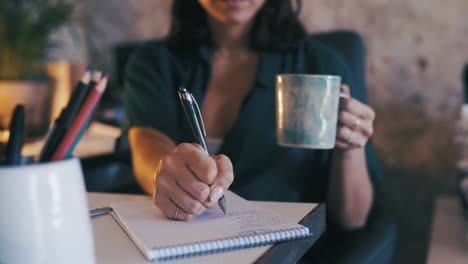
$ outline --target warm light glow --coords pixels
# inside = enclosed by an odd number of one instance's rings
[[[66,61],[55,61],[47,63],[47,72],[49,76],[53,79],[55,84],[53,102],[51,112],[51,121],[55,120],[59,115],[61,111],[66,105],[71,94],[72,89],[71,84],[71,78],[70,63]]]
[[[10,134],[9,130],[2,130],[4,131],[0,131],[0,143],[2,143],[6,144],[8,142]]]

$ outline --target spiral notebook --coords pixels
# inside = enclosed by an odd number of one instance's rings
[[[154,206],[152,200],[146,200],[112,203],[113,213],[114,217],[135,244],[148,260],[167,260],[185,257],[217,253],[225,251],[236,250],[271,244],[278,242],[312,236],[308,228],[301,225],[292,220],[256,206],[231,192],[227,192],[225,196],[228,210],[226,215],[217,207],[208,210],[203,214],[195,217],[190,221],[176,221],[166,218],[158,207]]]

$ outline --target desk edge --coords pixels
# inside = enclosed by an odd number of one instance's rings
[[[300,239],[281,243],[277,243],[255,261],[255,263],[296,263],[318,239],[325,231],[326,227],[326,206],[322,202],[309,212],[304,218],[299,221],[299,223],[309,228],[313,235],[312,237],[305,239]]]

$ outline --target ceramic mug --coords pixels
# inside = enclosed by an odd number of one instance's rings
[[[0,263],[45,263],[49,264],[76,263],[95,263],[94,246],[82,171],[79,159],[73,158],[64,161],[34,164],[12,167],[0,167]]]
[[[276,76],[276,104],[277,136],[278,144],[282,146],[307,148],[318,149],[329,149],[334,148],[337,130],[337,121],[340,97],[348,97],[348,95],[340,92],[341,76],[327,75],[293,74],[281,74]]]

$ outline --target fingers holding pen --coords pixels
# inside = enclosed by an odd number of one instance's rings
[[[193,174],[196,177],[202,182],[206,184],[211,185],[215,179],[217,174],[217,170],[216,163],[201,146],[197,144],[187,143],[181,143],[174,151],[174,155],[183,160],[184,160],[187,167]]]
[[[216,178],[212,184],[209,199],[211,203],[207,205],[211,208],[217,205],[217,200],[221,198],[232,183],[234,179],[233,172],[233,168],[232,164],[230,160],[227,156],[223,155],[219,155],[215,156],[211,156],[216,163],[217,169],[217,173]]]
[[[179,175],[177,181],[182,188],[193,196],[197,200],[201,202],[206,208],[212,208],[216,206],[217,202],[233,182],[233,167],[229,158],[224,155],[210,156],[197,144],[181,144],[176,150],[186,162],[189,173]]]
[[[158,176],[156,178],[155,183],[157,191],[155,193],[154,198],[154,202],[163,212],[167,217],[179,220],[189,220],[194,215],[202,214],[207,208],[181,187],[173,177],[170,177],[167,170],[161,169]],[[179,212],[175,217],[174,214],[175,207],[179,208]]]
[[[219,174],[216,160],[208,155],[199,145],[183,143],[179,145],[176,149],[162,160],[155,176],[155,196],[154,201],[157,206],[163,206],[162,211],[170,218],[174,218],[174,209],[169,201],[179,208],[177,216],[179,216],[179,211],[191,215],[195,215],[203,213],[209,207],[215,206],[216,202],[209,199],[212,188],[209,186],[217,182],[217,186],[225,186],[226,180],[217,178]],[[175,218],[182,220],[180,217]]]

